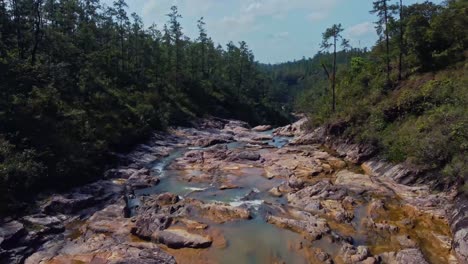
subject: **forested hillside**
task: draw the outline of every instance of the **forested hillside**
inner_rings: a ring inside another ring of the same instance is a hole
[[[145,26],[138,14],[128,14],[125,0],[116,0],[112,6],[105,6],[98,0],[7,0],[0,3],[0,208],[13,207],[17,201],[46,188],[68,187],[99,177],[104,167],[111,159],[110,152],[126,150],[156,129],[163,129],[170,125],[186,124],[192,119],[207,114],[242,119],[250,122],[279,124],[287,121],[278,104],[269,98],[269,79],[257,69],[253,54],[245,42],[229,43],[224,47],[215,44],[206,31],[203,17],[198,21],[199,35],[198,39],[190,39],[184,35],[180,22],[181,15],[175,7],[168,11],[167,24]]]
[[[380,39],[371,50],[352,48],[344,37],[341,24],[335,24],[324,32],[321,52],[311,58],[274,65],[258,64],[246,42],[231,42],[224,46],[216,44],[208,35],[203,18],[198,21],[199,36],[194,40],[185,36],[180,21],[181,15],[175,6],[168,10],[167,23],[163,25],[144,25],[138,14],[128,14],[125,0],[116,0],[112,6],[105,6],[98,0],[0,0],[0,211],[21,205],[18,202],[47,188],[64,188],[98,178],[106,166],[112,162],[113,152],[126,151],[156,130],[162,130],[172,125],[188,125],[193,118],[208,115],[241,119],[253,124],[268,123],[274,125],[288,122],[288,113],[295,111],[308,113],[311,127],[322,125],[337,127],[338,135],[376,146],[381,156],[391,161],[411,163],[438,176],[443,186],[467,179],[468,105],[466,52],[468,44],[468,2],[463,0],[449,0],[440,5],[429,2],[407,5],[402,1],[396,4],[386,0],[373,1],[377,29]]]
[[[357,53],[341,51],[341,47],[337,43],[336,75],[336,110],[333,109],[333,45],[323,45],[325,54],[320,54],[312,59],[279,65],[270,66],[268,70],[273,78],[277,79],[283,93],[292,96],[296,95],[293,103],[295,111],[307,113],[310,117],[312,127],[323,125],[330,127],[336,135],[352,139],[356,142],[370,144],[378,148],[381,156],[391,161],[408,163],[417,166],[422,170],[426,171],[440,182],[440,187],[446,187],[456,183],[468,182],[467,152],[468,148],[468,79],[466,58],[468,45],[468,1],[451,0],[439,5],[429,2],[410,5],[394,5],[387,0],[374,1],[372,13],[376,15],[376,29],[381,38],[370,51]],[[339,41],[343,39],[341,26],[336,24],[324,33],[324,43],[335,38]]]

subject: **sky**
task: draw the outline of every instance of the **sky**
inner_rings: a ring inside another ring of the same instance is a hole
[[[356,48],[370,47],[376,42],[377,38],[374,27],[375,16],[369,13],[372,7],[372,0],[126,0],[129,7],[128,13],[134,12],[141,16],[145,25],[149,26],[155,22],[160,30],[167,20],[166,16],[172,5],[177,5],[182,16],[181,22],[184,34],[193,39],[198,36],[197,21],[200,17],[204,17],[208,34],[215,42],[224,46],[230,41],[234,42],[245,41],[253,51],[256,59],[263,63],[277,63],[312,57],[320,50],[322,32],[331,25],[341,23],[344,29],[343,36],[350,40],[350,44]],[[420,0],[403,0],[406,5],[424,1]],[[103,2],[110,5],[113,0],[104,0]],[[440,4],[441,0],[436,0],[432,1]]]

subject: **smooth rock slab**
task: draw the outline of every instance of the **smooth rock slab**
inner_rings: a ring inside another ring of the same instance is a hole
[[[416,248],[411,248],[413,249],[405,249],[398,252],[390,252],[384,253],[379,255],[380,257],[383,261],[383,263],[392,264],[428,264],[420,250]]]
[[[272,128],[271,125],[261,125],[257,126],[251,129],[254,131],[258,132],[262,132],[270,130]]]
[[[12,221],[2,225],[0,228],[0,244],[3,248],[7,247],[7,248],[18,239],[22,236],[26,234],[26,231],[23,224],[17,221]]]
[[[267,216],[267,222],[275,225],[281,228],[288,229],[295,232],[302,234],[306,236],[312,240],[317,240],[321,238],[325,234],[329,232],[330,230],[324,219],[312,217],[306,220],[298,220],[289,218],[273,216]]]
[[[359,174],[346,170],[342,170],[336,174],[335,186],[336,185],[342,186],[347,189],[357,193],[363,193],[368,192],[386,196],[392,196],[393,192],[387,188],[387,187],[375,180],[371,177],[367,175]]]
[[[58,213],[71,214],[76,212],[86,207],[93,205],[96,201],[92,195],[77,193],[78,194],[73,194],[68,197],[60,195],[53,196],[43,207],[43,211],[46,213]]]
[[[171,248],[177,249],[182,248],[205,248],[210,247],[212,243],[212,239],[207,236],[202,236],[197,234],[193,234],[181,229],[166,229],[168,230],[158,231],[153,233],[151,237],[153,241],[163,244]]]

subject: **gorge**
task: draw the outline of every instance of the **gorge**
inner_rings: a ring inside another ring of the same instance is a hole
[[[8,263],[155,263],[466,263],[466,215],[457,214],[454,209],[455,191],[435,192],[425,184],[410,184],[412,171],[401,165],[393,165],[377,159],[357,145],[328,144],[331,140],[321,128],[307,133],[303,128],[306,118],[284,127],[259,126],[252,129],[246,122],[214,118],[196,120],[191,128],[172,128],[166,133],[155,133],[151,140],[125,155],[120,156],[120,166],[107,171],[102,180],[59,194],[54,194],[39,200],[32,210],[34,214],[15,219],[9,219],[0,225],[1,257]]]

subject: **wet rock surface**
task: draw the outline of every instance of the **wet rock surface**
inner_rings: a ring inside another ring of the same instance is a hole
[[[17,219],[7,219],[0,222],[0,263],[215,263],[467,263],[468,233],[466,198],[458,197],[453,206],[453,193],[433,193],[428,186],[418,184],[417,170],[372,159],[373,149],[365,146],[327,141],[324,137],[329,133],[340,129],[339,125],[308,133],[304,131],[305,119],[284,127],[273,129],[267,125],[252,128],[245,122],[215,118],[196,120],[191,128],[174,128],[166,133],[157,134],[148,142],[126,155],[121,155],[122,165],[105,173],[103,180],[74,189],[66,193],[53,195],[39,202],[30,214]],[[333,148],[336,152],[327,151],[323,144]]]

